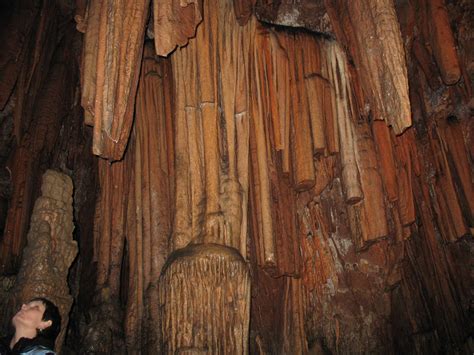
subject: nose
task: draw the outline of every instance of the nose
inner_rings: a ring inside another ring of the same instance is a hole
[[[21,309],[23,310],[27,308],[27,304],[22,304]]]

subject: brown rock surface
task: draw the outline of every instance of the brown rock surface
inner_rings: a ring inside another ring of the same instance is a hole
[[[6,297],[12,292],[8,280],[18,272],[33,202],[38,195],[40,174],[52,166],[74,178],[76,235],[82,251],[68,278],[78,305],[72,312],[68,352],[136,353],[179,348],[182,353],[197,353],[224,346],[236,350],[248,335],[249,353],[472,353],[472,295],[473,167],[472,80],[473,76],[472,1],[381,0],[361,1],[212,0],[208,1],[153,1],[153,18],[148,19],[149,2],[78,1],[75,10],[65,2],[43,2],[33,9],[11,6],[12,21],[5,27],[5,51],[0,55],[1,97],[5,102],[0,115],[0,226],[6,225],[0,241],[0,262]],[[94,123],[97,101],[118,111],[126,107],[126,120],[108,121],[125,129],[110,142],[109,162],[90,155],[91,132],[83,125],[79,103],[84,104],[86,124]],[[168,58],[158,58],[153,45],[144,38],[146,24],[156,43],[170,42]],[[82,101],[77,90],[77,64],[71,48],[82,49]],[[115,45],[99,47],[108,57],[99,55],[98,37],[113,39]],[[127,6],[135,6],[137,17],[120,17]],[[230,247],[237,257],[224,261],[221,251]],[[206,333],[225,336],[205,344]],[[234,314],[237,299],[247,302],[238,304],[244,317]],[[66,30],[76,25],[81,32],[72,37]],[[224,308],[222,320],[209,312]],[[16,20],[22,13],[26,17],[22,27]],[[105,84],[97,92],[99,78]]]
[[[62,320],[61,332],[56,342],[56,348],[60,351],[65,338],[71,308],[73,301],[67,282],[69,270],[78,250],[77,244],[72,237],[73,227],[73,215],[72,196],[73,188],[71,179],[67,175],[48,169],[43,176],[43,180],[41,188],[42,195],[36,201],[33,209],[30,226],[27,238],[27,244],[24,250],[21,266],[16,281],[14,292],[17,306],[35,297],[44,297],[52,301],[59,308]]]

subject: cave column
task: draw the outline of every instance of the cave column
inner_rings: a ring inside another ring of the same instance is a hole
[[[231,2],[212,0],[203,2],[202,11],[196,3],[194,12],[202,15],[202,21],[197,28],[196,37],[190,40],[187,46],[178,49],[171,57],[175,87],[175,123],[176,211],[171,243],[171,254],[163,269],[160,281],[161,327],[163,352],[170,353],[188,351],[192,352],[241,354],[247,353],[248,339],[250,292],[250,277],[246,261],[247,229],[248,157],[249,134],[247,59],[251,27],[253,23],[240,18],[240,25]]]

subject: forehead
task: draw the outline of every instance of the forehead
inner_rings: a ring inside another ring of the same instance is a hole
[[[45,310],[45,306],[43,302],[39,300],[34,300],[27,303],[27,305],[31,307],[36,307],[40,309],[41,310]]]

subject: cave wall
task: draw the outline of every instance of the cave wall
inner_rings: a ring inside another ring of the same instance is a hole
[[[74,240],[78,241],[81,256],[75,262],[69,273],[69,287],[77,303],[84,299],[87,304],[89,290],[94,284],[95,267],[89,258],[92,249],[93,213],[95,206],[97,183],[97,158],[90,154],[92,138],[92,131],[83,125],[83,111],[80,105],[79,69],[81,50],[81,35],[76,31],[71,4],[39,1],[6,1],[1,3],[0,19],[2,24],[1,37],[6,49],[0,54],[1,99],[1,134],[2,206],[1,269],[2,290],[0,295],[2,335],[8,332],[10,316],[14,310],[8,308],[8,300],[15,285],[15,279],[20,267],[34,202],[41,194],[41,176],[48,169],[59,171],[69,176],[73,180]]]
[[[111,2],[5,2],[0,35],[5,48],[0,55],[0,218],[3,234],[0,240],[0,307],[4,307],[20,264],[33,203],[39,193],[40,176],[47,168],[61,171],[73,178],[75,234],[80,254],[68,275],[75,302],[70,318],[66,351],[99,353],[152,352],[163,347],[163,333],[179,336],[179,327],[164,327],[159,294],[176,286],[161,271],[174,250],[208,241],[234,247],[247,263],[251,282],[248,345],[250,353],[472,353],[472,259],[473,197],[472,86],[473,79],[472,6],[468,1],[375,1],[369,9],[365,3],[330,0],[311,3],[234,1],[233,6],[193,2],[183,7],[172,1],[136,1],[120,6]],[[222,192],[233,173],[238,181],[243,217],[235,219],[226,207],[237,201]],[[237,236],[221,237],[229,225],[242,229]],[[185,294],[176,291],[175,300],[187,304]],[[160,9],[168,10],[168,17],[158,17]]]

